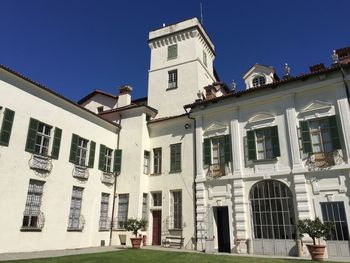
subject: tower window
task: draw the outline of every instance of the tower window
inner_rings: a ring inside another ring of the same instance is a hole
[[[255,77],[254,77],[252,81],[253,85],[253,87],[258,87],[265,84],[266,82],[266,78],[264,76],[260,75]]]
[[[177,44],[172,45],[168,46],[168,60],[173,59],[175,59],[177,56]]]
[[[168,87],[169,89],[176,88],[177,88],[177,70],[173,70],[168,72]]]

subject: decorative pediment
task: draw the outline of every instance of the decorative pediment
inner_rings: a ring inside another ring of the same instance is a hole
[[[222,123],[218,122],[214,122],[204,131],[204,135],[206,136],[211,135],[220,135],[225,134],[228,129],[228,126]]]
[[[330,110],[332,106],[332,104],[322,101],[316,100],[314,101],[303,109],[302,108],[301,113],[304,113],[314,111],[326,110]]]
[[[259,113],[255,115],[248,120],[248,123],[253,124],[260,122],[273,122],[275,120],[275,116],[272,115],[268,113]]]

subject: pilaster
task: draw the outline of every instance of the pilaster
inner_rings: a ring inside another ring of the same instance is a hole
[[[297,129],[297,120],[295,108],[294,95],[292,95],[288,97],[288,107],[286,107],[285,115],[287,130],[287,137],[289,140],[290,151],[291,165],[292,170],[302,169],[303,167],[302,158],[301,160],[299,149],[299,143]]]
[[[232,119],[230,123],[231,142],[232,152],[233,164],[233,168],[234,174],[237,173],[241,174],[242,172],[242,156],[241,152],[242,146],[242,142],[241,138],[242,138],[240,130],[239,121],[239,108],[235,108],[233,111]]]
[[[294,182],[294,187],[296,202],[296,207],[297,215],[299,220],[310,218],[310,202],[308,192],[305,175],[303,174],[294,174],[293,178]]]

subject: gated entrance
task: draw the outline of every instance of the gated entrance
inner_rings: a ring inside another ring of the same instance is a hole
[[[320,202],[321,207],[323,220],[325,222],[330,222],[334,223],[334,227],[330,233],[327,239],[327,248],[329,257],[350,257],[349,231],[347,221],[346,213],[344,205],[344,202]]]
[[[275,180],[264,180],[255,184],[250,191],[251,213],[253,220],[252,225],[253,231],[253,250],[255,254],[274,255],[296,255],[295,238],[296,229],[295,228],[295,215],[292,194],[289,188],[282,182]]]

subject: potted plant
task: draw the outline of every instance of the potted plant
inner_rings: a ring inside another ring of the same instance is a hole
[[[138,237],[138,231],[145,228],[147,224],[147,221],[143,219],[138,219],[130,218],[124,223],[124,227],[127,231],[131,231],[135,236],[134,238],[130,238],[132,245],[133,248],[140,248],[142,237]]]
[[[327,246],[319,244],[321,238],[326,239],[326,238],[330,233],[331,229],[334,227],[333,223],[328,222],[322,223],[322,221],[317,217],[316,216],[315,220],[308,219],[300,220],[298,221],[297,228],[298,234],[301,239],[305,235],[303,234],[307,234],[312,238],[313,242],[313,245],[308,244],[307,246],[310,254],[312,258],[312,260],[322,261],[324,257],[325,247]],[[316,239],[318,239],[319,240],[318,244],[316,244]]]

